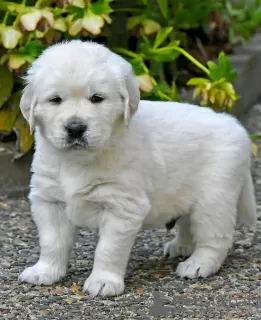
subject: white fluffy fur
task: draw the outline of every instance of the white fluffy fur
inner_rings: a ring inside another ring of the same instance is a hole
[[[139,101],[139,89],[129,63],[102,46],[90,42],[73,41],[50,47],[34,62],[27,75],[27,84],[21,102],[21,110],[35,132],[36,150],[32,166],[33,173],[30,195],[32,213],[39,232],[41,251],[39,263],[26,269],[20,276],[20,280],[35,284],[51,284],[66,275],[69,255],[74,242],[75,227],[82,226],[99,231],[99,240],[96,250],[92,273],[85,282],[84,289],[93,295],[118,295],[124,291],[124,277],[130,253],[137,234],[143,228],[160,227],[172,218],[181,216],[177,223],[178,229],[177,237],[165,245],[164,252],[172,257],[182,255],[191,257],[178,265],[177,274],[181,277],[206,277],[218,271],[232,244],[233,232],[238,216],[251,226],[255,227],[256,217],[255,201],[250,170],[250,143],[246,130],[232,117],[225,114],[217,114],[209,109],[183,103]],[[65,126],[72,117],[80,119],[89,127],[85,135],[88,146],[75,151],[67,147]],[[106,99],[98,104],[91,103],[89,99],[94,93],[102,94]],[[54,105],[47,101],[55,95],[59,95],[64,101],[59,105]]]

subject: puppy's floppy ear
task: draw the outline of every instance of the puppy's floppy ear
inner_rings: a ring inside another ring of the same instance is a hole
[[[138,82],[136,78],[130,65],[129,66],[127,72],[124,76],[124,84],[122,89],[121,92],[124,102],[124,122],[126,126],[128,126],[130,119],[131,115],[135,112],[138,107],[140,100],[140,92]]]
[[[30,132],[32,135],[34,128],[34,109],[37,104],[37,100],[34,95],[33,92],[33,88],[31,83],[27,84],[23,91],[23,92],[20,103],[20,108],[23,115],[29,124],[30,128]]]

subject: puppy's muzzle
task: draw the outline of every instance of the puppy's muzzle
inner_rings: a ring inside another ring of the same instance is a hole
[[[68,136],[71,140],[77,139],[81,139],[86,131],[87,130],[87,126],[86,125],[79,122],[73,121],[75,122],[69,122],[66,127],[66,129]]]

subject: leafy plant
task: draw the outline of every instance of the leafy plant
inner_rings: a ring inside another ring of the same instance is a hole
[[[200,99],[201,105],[208,106],[220,112],[231,112],[238,98],[232,83],[236,77],[236,73],[232,68],[229,59],[224,52],[220,53],[216,63],[210,59],[200,60],[194,57],[191,51],[191,46],[195,45],[189,33],[202,29],[209,38],[218,30],[219,34],[223,30],[233,40],[235,36],[239,36],[241,40],[247,39],[260,24],[261,19],[260,8],[261,1],[256,1],[252,6],[234,5],[228,0],[215,1],[203,0],[196,1],[186,0],[136,0],[132,3],[116,0],[22,0],[0,1],[0,139],[4,140],[15,132],[17,139],[17,151],[16,158],[21,156],[31,149],[33,141],[28,128],[19,110],[19,102],[22,88],[21,77],[30,65],[46,47],[59,41],[78,38],[87,39],[94,39],[103,42],[130,61],[134,69],[141,89],[142,97],[146,99],[171,101],[180,99],[179,93],[180,89],[179,78],[183,70],[180,65],[185,58],[186,65],[193,65],[198,77],[189,76],[189,81],[183,81],[182,86],[192,86],[194,90],[194,97]],[[205,53],[202,41],[196,36],[197,51]],[[230,25],[231,31],[226,30],[226,25]]]
[[[239,99],[239,97],[236,93],[231,82],[233,82],[237,76],[237,72],[231,68],[231,63],[230,61],[222,51],[218,57],[218,65],[212,61],[207,62],[209,69],[203,69],[210,79],[200,78],[193,78],[189,80],[187,84],[191,86],[195,86],[194,94],[193,97],[196,98],[199,96],[201,97],[201,104],[205,106],[209,105],[209,106],[218,111],[230,112],[235,104],[235,101]]]
[[[261,2],[258,0],[253,0],[250,5],[244,1],[237,1],[232,7],[231,1],[226,1],[226,13],[224,19],[228,22],[230,27],[229,32],[230,41],[235,42],[239,40],[244,42],[249,39],[261,24],[261,5],[260,7]]]

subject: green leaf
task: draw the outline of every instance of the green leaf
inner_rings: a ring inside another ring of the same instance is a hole
[[[230,82],[234,80],[237,76],[237,71],[233,69],[232,68],[230,59],[226,56],[224,52],[220,52],[219,56],[218,57],[218,65],[216,64],[212,61],[208,61],[207,64],[209,68],[210,72],[209,77],[214,81],[220,80],[221,78],[225,78]]]
[[[0,107],[7,101],[11,94],[13,87],[14,82],[13,78],[13,74],[10,72],[6,66],[0,66],[0,80],[1,78],[0,85]]]
[[[127,27],[126,25],[127,30],[131,30],[141,23],[144,18],[143,16],[133,16],[129,18],[128,17],[127,23]]]
[[[167,19],[168,17],[168,0],[157,0],[160,10],[164,18]]]
[[[222,72],[220,72],[220,70],[216,64],[212,61],[208,61],[207,64],[209,68],[210,73],[209,76],[213,81],[216,81],[220,79],[221,76],[222,78]]]
[[[3,10],[8,10],[9,12],[20,13],[26,13],[28,9],[27,8],[27,7],[22,4],[17,4],[13,2],[1,1],[0,2],[0,9]]]
[[[167,52],[168,51],[164,52],[163,52],[159,54],[155,54],[153,57],[155,61],[162,62],[167,62],[176,60],[180,55],[180,53],[178,52],[172,51],[174,50],[170,50]]]
[[[260,140],[261,139],[261,135],[257,134],[252,134],[251,133],[250,138],[255,141],[256,140]]]
[[[139,46],[140,46],[140,50],[142,55],[148,59],[150,58],[150,53],[152,50],[149,42],[141,42]]]
[[[43,51],[47,46],[42,44],[39,40],[33,40],[35,41],[31,41],[23,47],[19,48],[20,49],[13,53],[17,53],[26,56],[30,56],[34,58],[37,58]]]
[[[5,105],[0,109],[0,132],[3,132],[9,134],[12,132],[14,124],[20,112],[20,108],[19,105],[21,97],[21,93],[22,92],[18,91],[13,94],[11,99],[9,99]]]
[[[210,71],[215,70],[217,69],[217,65],[212,61],[208,61],[207,64],[209,68]]]
[[[132,65],[134,71],[137,76],[140,75],[145,74],[143,73],[148,73],[148,70],[141,57],[133,59],[130,61]]]
[[[144,56],[146,56],[146,58],[153,59],[156,61],[160,62],[164,62],[173,61],[181,54],[170,47],[158,48],[159,49],[145,48],[144,46],[142,53],[143,51]]]
[[[191,86],[195,86],[204,85],[207,83],[211,83],[210,82],[208,79],[204,78],[199,78],[199,77],[197,78],[191,78],[187,83],[187,85]]]
[[[180,40],[175,40],[171,41],[168,45],[168,47],[178,47],[180,44]]]
[[[150,48],[151,46],[151,44],[149,38],[145,35],[143,31],[141,29],[140,34],[141,32],[141,36],[143,40],[146,47]],[[141,43],[141,48],[143,44],[144,43]]]
[[[155,49],[159,47],[167,38],[172,31],[173,29],[173,27],[165,27],[167,28],[163,28],[158,32],[154,42],[153,48]]]
[[[213,88],[221,85],[221,84],[223,85],[224,83],[226,88],[227,87],[231,90],[233,90],[233,88],[232,84],[228,82],[226,78],[223,77],[221,78],[220,79],[213,82],[212,83],[211,87]]]
[[[114,12],[113,11],[109,4],[112,0],[99,0],[94,3],[91,4],[90,9],[93,13],[97,15],[108,14],[112,12]]]
[[[4,56],[3,54],[0,60],[0,65],[2,65],[6,63],[9,59],[9,55],[8,54],[4,54]]]
[[[218,67],[220,71],[222,74],[226,74],[231,69],[231,65],[230,61],[227,57],[223,51],[221,51],[218,57],[218,63],[219,61]]]
[[[227,80],[231,82],[232,82],[237,78],[238,74],[239,73],[235,70],[231,70],[233,71],[230,71],[229,76]]]
[[[10,69],[18,69],[27,62],[26,56],[20,55],[15,55],[11,54],[9,57],[8,65]]]
[[[261,8],[259,8],[257,9],[253,12],[252,18],[254,22],[255,21],[256,24],[259,24],[261,21]]]

